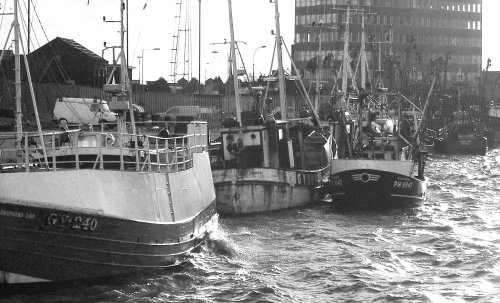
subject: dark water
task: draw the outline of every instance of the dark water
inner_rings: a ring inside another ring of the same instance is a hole
[[[78,286],[32,295],[14,295],[0,299],[0,302],[500,302],[500,150],[493,150],[486,156],[437,156],[427,165],[431,184],[426,203],[416,209],[381,213],[360,213],[342,214],[334,212],[326,205],[261,215],[232,218],[221,218],[219,231],[196,253],[184,268],[156,276],[138,277],[130,280],[86,286]]]

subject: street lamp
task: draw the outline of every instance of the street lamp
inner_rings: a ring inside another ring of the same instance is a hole
[[[142,78],[142,83],[140,84],[144,84],[144,60],[145,62],[144,55],[144,51],[149,50],[160,50],[160,48],[153,48],[151,49],[142,49],[142,67],[141,65],[142,72],[141,70]]]
[[[139,59],[139,67],[138,71],[139,75],[139,83],[142,84],[141,68],[142,64],[141,66],[142,62],[142,56],[138,56],[137,58]]]
[[[209,64],[211,63],[207,62],[206,61],[205,72],[205,83],[207,80],[207,69],[209,68]]]
[[[255,65],[255,55],[258,49],[262,48],[266,48],[266,45],[262,45],[262,46],[257,47],[254,52],[253,56],[252,69],[252,82],[255,82],[255,73],[254,75],[255,69],[254,70]]]

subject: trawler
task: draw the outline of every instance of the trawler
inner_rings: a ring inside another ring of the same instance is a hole
[[[322,198],[320,188],[328,173],[330,159],[334,157],[335,144],[330,134],[320,129],[316,113],[312,118],[296,119],[287,119],[286,110],[285,92],[281,46],[283,41],[280,35],[278,5],[279,1],[275,0],[276,24],[276,51],[278,59],[278,73],[281,115],[279,120],[271,112],[264,118],[261,112],[258,118],[247,124],[242,122],[240,110],[238,80],[236,73],[233,73],[234,80],[237,120],[231,127],[220,128],[221,139],[218,147],[213,149],[216,160],[211,167],[216,193],[217,209],[220,214],[231,215],[248,214],[306,206]],[[236,46],[232,24],[231,0],[228,0],[231,31],[231,49],[233,69],[236,72]]]
[[[424,108],[420,109],[416,104],[398,92],[390,92],[381,86],[373,90],[365,85],[365,81],[361,80],[361,89],[357,88],[354,77],[351,72],[348,48],[349,38],[349,23],[352,11],[348,5],[344,38],[344,56],[341,69],[342,85],[339,95],[335,97],[337,101],[336,124],[339,146],[338,158],[331,160],[329,181],[324,184],[323,190],[330,195],[333,207],[339,210],[367,210],[412,207],[421,204],[426,198],[428,179],[424,176],[426,160],[428,152],[421,127],[428,107],[428,102],[436,80],[433,80]],[[347,88],[348,77],[352,78],[352,84],[357,92],[349,92]],[[363,33],[360,57],[366,59]],[[361,61],[362,66],[366,63]]]
[[[120,84],[109,84],[108,88],[114,92],[113,102],[120,104],[123,110],[118,120],[118,132],[71,130],[42,132],[37,114],[38,132],[24,132],[20,123],[21,97],[19,92],[16,98],[18,124],[16,133],[0,133],[0,278],[3,286],[20,283],[59,282],[134,274],[145,271],[154,271],[178,265],[189,257],[190,252],[203,243],[208,233],[217,227],[218,219],[206,140],[206,125],[201,122],[191,123],[186,127],[190,130],[186,135],[166,138],[136,134],[132,119],[132,133],[126,132],[124,112],[131,107],[126,59],[122,45],[120,56],[122,71]],[[14,0],[14,19],[15,49],[19,50],[18,0]],[[20,54],[16,51],[16,91],[20,92]],[[120,11],[123,16],[124,1],[120,1]],[[33,104],[36,112],[36,103],[33,99]],[[121,34],[123,42],[123,23]]]

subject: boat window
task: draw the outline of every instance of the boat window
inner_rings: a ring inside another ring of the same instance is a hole
[[[90,107],[90,110],[93,112],[99,111],[99,104],[97,103],[92,103]]]
[[[86,134],[87,135],[80,136],[78,139],[78,147],[96,147],[97,145],[97,139],[96,135],[92,135]]]

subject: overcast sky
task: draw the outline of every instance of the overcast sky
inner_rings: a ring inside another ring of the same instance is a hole
[[[198,79],[198,16],[199,0],[129,0],[129,57],[130,65],[135,66],[134,79],[139,79],[139,56],[144,55],[144,79],[155,80],[162,77],[170,81],[173,39],[176,33],[175,16],[179,14],[179,7],[176,3],[182,2],[184,6],[191,5],[192,75]],[[119,20],[119,0],[31,0],[34,5],[32,14],[36,13],[40,19],[44,32],[40,32],[40,24],[35,21],[32,37],[34,45],[30,48],[37,48],[58,36],[74,40],[97,54],[101,55],[104,41],[110,46],[119,45],[119,23],[103,23],[103,15],[109,21]],[[274,44],[274,37],[270,31],[275,29],[274,4],[266,0],[232,0],[235,39],[246,43],[239,43],[247,71],[252,74],[252,66],[255,62],[255,74],[267,74],[270,68]],[[219,75],[225,77],[227,66],[227,55],[229,51],[229,44],[214,44],[230,40],[228,9],[228,0],[201,0],[201,80]],[[496,32],[500,27],[500,0],[483,0],[483,66],[487,58],[491,58],[492,62],[491,70],[500,70],[500,61],[499,38]],[[294,28],[294,0],[279,0],[281,33],[289,50],[293,42]],[[4,16],[0,25],[0,36],[2,43],[5,39],[5,30],[12,19]],[[112,51],[108,50],[104,52],[106,60],[112,61]],[[285,67],[291,66],[284,53]],[[181,9],[183,17],[186,9]],[[158,47],[161,50],[150,50]]]

